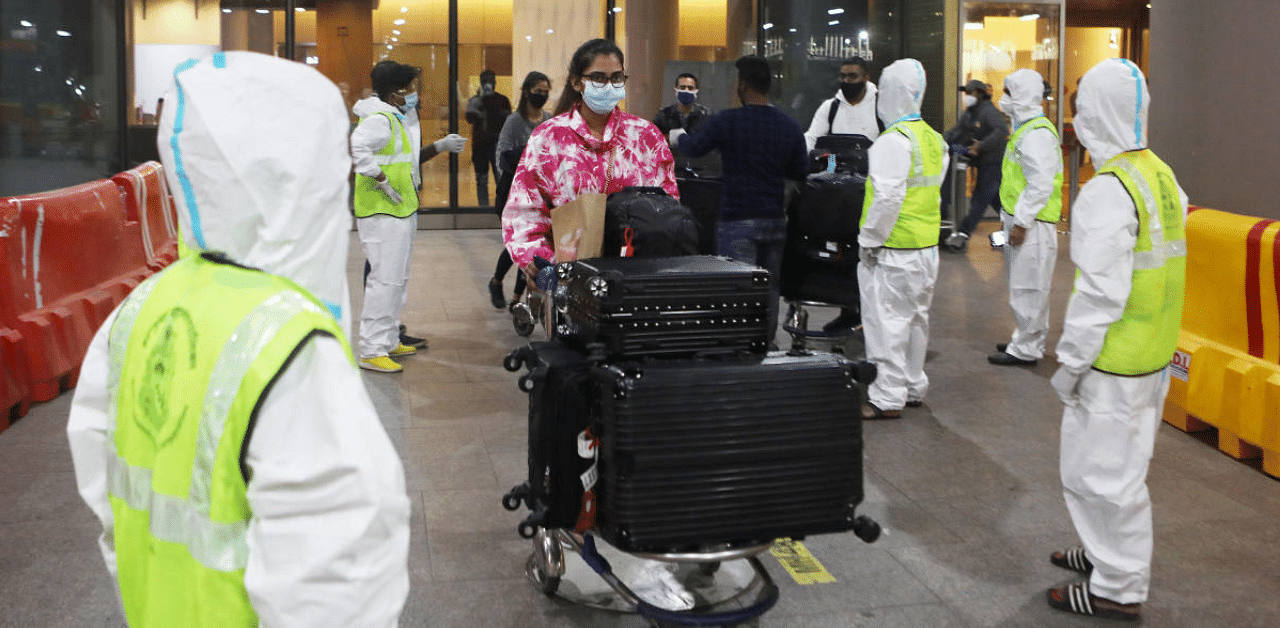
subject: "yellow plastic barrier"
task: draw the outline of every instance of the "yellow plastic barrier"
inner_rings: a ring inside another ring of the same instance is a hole
[[[1166,422],[1188,431],[1195,431],[1207,424],[1219,429],[1218,449],[1238,459],[1262,456],[1264,473],[1280,478],[1280,237],[1280,222],[1204,209],[1193,210],[1187,221],[1188,250],[1186,291],[1179,345],[1171,369],[1171,384],[1163,415]]]

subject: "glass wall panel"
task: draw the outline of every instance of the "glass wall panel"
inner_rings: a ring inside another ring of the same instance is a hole
[[[1048,4],[1021,2],[983,2],[971,0],[965,2],[962,15],[961,64],[961,83],[976,79],[991,85],[998,96],[1002,89],[1004,77],[1018,69],[1030,68],[1040,73],[1053,89],[1054,96],[1045,102],[1045,114],[1050,120],[1061,122],[1059,90],[1062,86],[1060,67],[1061,16],[1059,3]]]
[[[764,35],[764,54],[775,68],[777,79],[771,98],[777,106],[788,113],[806,128],[821,102],[834,96],[838,88],[838,72],[842,59],[859,55],[869,62],[876,60],[869,45],[868,0],[759,0],[762,4],[760,28]]]
[[[119,39],[124,28],[114,0],[0,0],[0,196],[46,191],[109,176],[121,168],[123,123],[126,113],[120,107]]]

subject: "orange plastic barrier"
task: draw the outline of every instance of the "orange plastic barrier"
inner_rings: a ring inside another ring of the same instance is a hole
[[[1206,423],[1218,429],[1219,449],[1237,458],[1262,456],[1264,472],[1280,478],[1280,222],[1198,208],[1187,219],[1187,269],[1186,292],[1178,350],[1174,357],[1170,390],[1164,410],[1164,420],[1184,430],[1195,431]]]
[[[176,260],[178,255],[176,237],[178,224],[172,199],[168,191],[161,164],[151,161],[113,176],[111,180],[124,189],[126,214],[130,220],[140,221],[144,250],[152,270],[159,270]]]
[[[0,386],[0,410],[8,410],[7,417],[21,416],[30,401],[45,401],[74,386],[81,361],[93,334],[117,304],[150,273],[139,222],[127,220],[123,191],[112,181],[101,180],[72,187],[28,196],[0,199],[0,359],[5,367]]]

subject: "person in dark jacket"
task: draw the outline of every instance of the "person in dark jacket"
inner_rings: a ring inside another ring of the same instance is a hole
[[[966,252],[969,237],[989,205],[994,207],[998,215],[1001,209],[999,194],[1003,156],[1009,133],[1009,121],[992,102],[990,88],[982,81],[972,80],[959,89],[965,92],[966,107],[957,124],[945,133],[944,137],[953,152],[968,156],[970,165],[978,170],[977,180],[968,211],[945,243],[945,249],[954,252]],[[943,193],[941,209],[945,217],[950,201],[950,194]],[[943,190],[950,190],[949,180],[942,185]]]
[[[510,100],[506,96],[496,92],[496,74],[490,70],[484,70],[480,76],[481,86],[479,92],[469,100],[465,116],[467,122],[472,125],[472,160],[475,172],[478,206],[489,206],[488,181],[489,170],[494,168],[496,148],[500,132],[507,118],[512,112]]]
[[[696,131],[711,115],[711,111],[705,106],[697,102],[699,86],[697,77],[690,73],[682,73],[677,77],[675,85],[675,94],[677,102],[659,110],[653,121],[664,136],[669,138],[672,130],[681,129],[689,133]],[[688,168],[698,169],[712,164],[696,160],[678,151],[674,151],[676,174],[680,177]]]

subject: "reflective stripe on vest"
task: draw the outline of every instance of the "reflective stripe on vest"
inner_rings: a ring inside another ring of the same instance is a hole
[[[943,180],[943,153],[941,136],[923,121],[917,119],[898,122],[888,128],[880,137],[885,137],[891,132],[897,132],[907,138],[911,145],[911,163],[906,182],[907,190],[896,222],[883,246],[887,248],[914,249],[936,246],[939,238],[941,221],[940,208],[940,187]],[[872,206],[875,194],[872,179],[867,180],[864,201],[864,211],[859,225],[865,225],[867,218],[866,210]]]
[[[374,161],[378,163],[389,184],[402,197],[399,204],[392,203],[385,193],[375,185],[375,179],[357,173],[354,184],[354,210],[357,218],[363,218],[378,214],[386,214],[402,218],[413,215],[418,209],[419,204],[412,171],[416,167],[417,155],[413,155],[413,148],[406,126],[396,115],[386,112],[375,113],[388,119],[391,130],[391,138],[386,145],[373,155]]]
[[[1002,177],[999,191],[999,195],[1004,212],[1012,216],[1015,212],[1017,202],[1027,186],[1022,160],[1022,154],[1018,148],[1018,143],[1024,135],[1035,129],[1045,128],[1052,133],[1056,142],[1060,143],[1057,128],[1042,115],[1026,122],[1018,128],[1008,141],[1002,166]],[[1061,156],[1059,150],[1059,166],[1054,176],[1052,191],[1044,207],[1039,209],[1035,219],[1042,222],[1055,223],[1061,219],[1063,174]]]
[[[1109,326],[1100,355],[1092,366],[1102,371],[1123,375],[1144,375],[1160,371],[1168,364],[1177,346],[1184,292],[1186,259],[1185,213],[1172,170],[1148,150],[1125,152],[1111,160],[1097,173],[1117,176],[1135,204],[1139,225],[1134,250],[1134,266],[1132,286],[1122,318]]]

